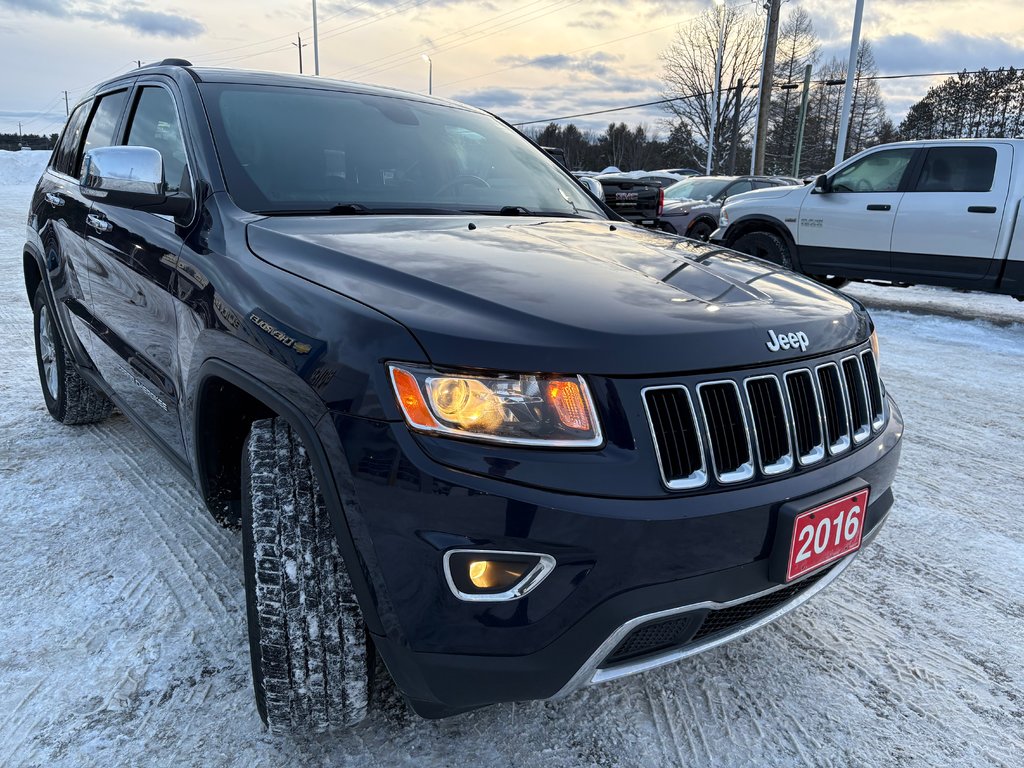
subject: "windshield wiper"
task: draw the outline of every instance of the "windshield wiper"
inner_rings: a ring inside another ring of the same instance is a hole
[[[377,207],[371,208],[360,203],[349,202],[334,205],[329,208],[261,210],[253,213],[270,216],[338,216],[361,215],[449,215],[455,212],[449,209],[441,208],[411,207]]]
[[[464,209],[460,212],[467,213],[489,215],[514,216],[557,217],[576,218],[587,218],[577,212],[568,211],[546,210],[535,211],[520,205],[509,205],[496,209]]]

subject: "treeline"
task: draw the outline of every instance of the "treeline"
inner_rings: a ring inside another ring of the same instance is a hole
[[[963,72],[930,89],[922,100],[912,106],[899,126],[898,135],[904,139],[993,138],[1024,137],[1024,72],[1011,67],[992,71],[984,69],[976,73]]]
[[[689,134],[679,126],[664,141],[658,133],[652,134],[647,126],[641,124],[632,129],[624,123],[611,123],[604,132],[582,130],[572,123],[561,125],[551,123],[543,128],[526,129],[526,133],[540,145],[560,148],[564,151],[567,165],[572,170],[600,170],[613,165],[621,170],[655,169],[681,167],[704,168],[703,161],[698,160],[699,150]]]
[[[58,138],[58,134],[52,134],[47,136],[32,134],[26,134],[20,135],[13,133],[0,133],[0,150],[15,151],[20,150],[23,146],[32,149],[49,150],[53,148]]]

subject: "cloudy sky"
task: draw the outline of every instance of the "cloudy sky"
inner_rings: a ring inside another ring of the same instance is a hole
[[[320,74],[425,92],[429,67],[421,55],[432,56],[434,93],[486,108],[515,123],[546,119],[654,100],[661,97],[659,53],[670,44],[677,28],[711,6],[711,0],[476,0],[319,0]],[[172,4],[140,0],[0,0],[0,132],[16,131],[20,120],[25,132],[54,133],[63,124],[65,89],[72,102],[94,83],[145,62],[172,56],[187,58],[195,64],[297,72],[296,33],[311,44],[311,0],[179,0]],[[866,0],[863,37],[873,43],[882,74],[909,74],[1024,65],[1024,7],[1019,0]],[[784,15],[801,5],[812,18],[826,57],[847,55],[855,0],[786,0]],[[938,80],[917,78],[882,82],[890,113],[896,120]],[[613,120],[657,126],[665,113],[651,107],[574,120],[577,124],[599,129]],[[755,14],[760,0],[727,0],[730,6]],[[302,50],[307,74],[313,67],[313,47]]]

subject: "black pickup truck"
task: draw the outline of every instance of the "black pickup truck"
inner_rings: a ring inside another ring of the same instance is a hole
[[[23,255],[43,400],[51,416],[67,425],[101,421],[117,406],[141,432],[111,431],[118,439],[151,439],[168,457],[150,472],[182,471],[220,522],[239,529],[254,694],[260,715],[275,729],[323,730],[363,720],[375,686],[392,681],[421,716],[440,717],[498,702],[544,699],[675,661],[745,634],[792,610],[839,577],[888,517],[903,421],[879,379],[874,325],[861,303],[775,265],[697,241],[623,225],[543,151],[507,125],[480,110],[424,96],[319,78],[201,68],[171,60],[119,75],[88,92],[76,106],[32,200]],[[840,657],[859,637],[825,629],[829,654]]]

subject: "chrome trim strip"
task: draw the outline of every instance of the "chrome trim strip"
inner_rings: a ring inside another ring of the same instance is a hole
[[[762,473],[766,476],[774,476],[791,470],[794,465],[794,455],[793,444],[789,431],[790,417],[778,378],[772,374],[744,378],[744,390],[746,394],[746,401],[751,417],[750,421],[752,430],[753,441]],[[783,420],[786,427],[784,432],[787,448],[787,452],[780,457],[777,461],[769,465],[764,464],[759,435],[757,429],[757,420],[754,416],[754,408],[750,393],[750,383],[760,380],[768,380],[774,383],[783,412]]]
[[[443,558],[443,569],[449,589],[458,599],[469,602],[500,602],[516,600],[532,592],[554,570],[556,563],[555,557],[542,553],[497,550],[463,549],[455,548],[445,552]],[[451,574],[450,565],[451,555],[458,554],[496,555],[506,558],[513,556],[535,557],[539,559],[538,563],[510,589],[500,593],[473,594],[461,592],[455,584]]]
[[[644,406],[662,481],[667,488],[674,490],[694,489],[706,485],[708,481],[707,464],[704,448],[704,442],[688,388],[682,385],[663,385],[643,388],[640,393]],[[659,448],[656,434],[647,399],[647,395],[649,391],[679,389],[683,391],[688,405],[693,427],[696,433],[701,465],[699,469],[686,478],[671,480],[667,478]]]
[[[751,479],[754,475],[754,459],[749,426],[747,422],[747,417],[739,387],[733,379],[721,379],[699,383],[696,388],[704,425],[704,433],[707,438],[712,467],[716,478],[720,483],[729,484],[740,482]],[[735,469],[724,473],[719,472],[716,459],[709,421],[702,394],[704,388],[722,384],[728,385],[733,388],[743,425],[748,455],[748,460]]]
[[[849,391],[850,417],[851,426],[855,428],[853,432],[853,439],[856,444],[863,443],[872,433],[870,399],[868,393],[866,378],[861,359],[856,354],[841,359],[841,363],[845,364],[848,360],[852,361],[858,372],[862,388],[862,396],[858,398],[866,418],[863,426],[853,425],[853,398],[856,393]],[[845,368],[841,368],[845,384],[846,373]]]
[[[798,441],[797,436],[793,404],[788,385],[788,377],[806,374],[811,384],[811,392],[819,429],[820,442],[812,448],[811,452],[805,455],[797,456],[800,466],[809,466],[825,458],[825,443],[827,438],[822,418],[822,411],[815,374],[808,368],[801,368],[785,372],[783,376],[791,421],[790,425],[792,429],[791,436],[794,447]]]
[[[824,433],[824,439],[828,446],[829,454],[838,455],[850,449],[852,443],[851,436],[852,432],[849,399],[846,389],[844,373],[837,363],[830,361],[815,368],[815,381],[819,396],[820,407],[824,415],[825,407],[824,392],[821,386],[820,372],[824,369],[828,368],[832,369],[839,387],[839,404],[843,409],[843,421],[845,425],[845,432],[834,443],[829,443],[830,436]]]
[[[685,648],[667,651],[648,658],[607,669],[599,669],[599,665],[634,628],[651,621],[696,610],[728,608],[772,593],[791,585],[778,585],[760,592],[722,603],[707,601],[657,612],[634,618],[623,624],[605,640],[566,684],[551,699],[561,699],[581,688],[651,670],[717,647],[763,627],[805,603],[833,582],[855,559],[874,538],[888,519],[888,511],[863,539],[859,550],[836,562],[832,570],[816,583],[782,605],[751,622],[739,625],[729,632]]]

